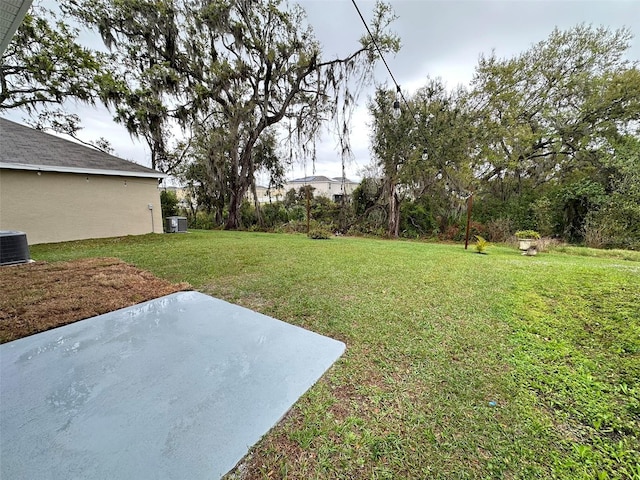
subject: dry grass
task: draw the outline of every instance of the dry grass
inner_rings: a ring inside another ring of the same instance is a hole
[[[175,292],[191,289],[188,283],[173,284],[115,258],[92,258],[71,261],[50,263],[42,262],[4,267],[0,269],[0,344],[94,316],[129,306]]]

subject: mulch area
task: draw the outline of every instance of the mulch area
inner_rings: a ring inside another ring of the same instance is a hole
[[[115,258],[92,258],[63,262],[42,262],[0,267],[0,344],[23,337],[173,293],[192,289],[188,283],[173,284]]]

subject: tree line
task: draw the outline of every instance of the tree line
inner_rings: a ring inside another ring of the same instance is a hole
[[[32,114],[34,127],[55,129],[75,136],[81,127],[80,118],[63,110],[65,99],[108,105],[117,121],[150,147],[152,167],[179,177],[189,186],[200,209],[209,213],[211,226],[273,228],[274,218],[286,224],[299,217],[302,205],[292,202],[264,207],[257,204],[255,179],[258,172],[265,172],[274,191],[282,186],[287,165],[300,158],[315,159],[315,141],[328,122],[337,133],[343,162],[350,157],[349,119],[379,53],[397,52],[401,41],[388,31],[395,14],[387,3],[376,3],[370,33],[362,36],[359,49],[342,58],[325,58],[301,7],[274,0],[83,0],[62,0],[59,13],[33,7],[3,57],[0,67],[0,110],[19,108]],[[550,36],[513,58],[499,58],[493,53],[480,56],[470,85],[451,89],[440,80],[431,78],[402,104],[399,118],[391,114],[398,91],[380,85],[366,102],[371,116],[371,164],[351,199],[334,206],[320,202],[314,213],[333,230],[400,236],[458,236],[472,197],[474,229],[497,241],[520,229],[531,229],[569,241],[607,247],[640,248],[640,73],[637,62],[626,59],[632,37],[630,30],[580,25],[565,31],[555,29]],[[105,47],[94,51],[79,45],[77,26],[83,26],[99,33]],[[95,147],[109,151],[108,141],[97,139]]]
[[[431,79],[411,97],[397,122],[388,113],[395,93],[379,88],[368,105],[374,120],[372,136],[373,153],[381,172],[377,202],[386,205],[389,236],[399,236],[401,220],[413,222],[415,229],[426,233],[459,226],[469,198],[473,194],[473,218],[489,236],[502,237],[517,230],[531,229],[572,242],[585,242],[594,246],[640,248],[640,73],[637,62],[625,58],[632,37],[629,31],[579,25],[566,31],[554,30],[549,37],[513,58],[498,58],[494,53],[480,57],[470,87],[447,90],[439,79]]]

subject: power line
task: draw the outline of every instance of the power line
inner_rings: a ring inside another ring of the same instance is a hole
[[[399,94],[407,108],[417,128],[421,127],[411,105],[405,98],[400,86],[396,80],[378,44],[362,14],[355,0],[351,0],[374,45],[384,64],[396,88],[397,93]],[[448,178],[451,183],[456,184],[458,183],[450,176],[442,162],[436,159],[436,162],[439,163],[440,169],[444,175]],[[426,153],[426,148],[424,150]]]
[[[363,23],[369,35],[385,66],[388,72],[398,91],[400,91],[400,87],[397,82],[388,64],[387,63],[385,58],[374,37],[359,8],[354,0],[352,0],[352,4],[353,4]]]
[[[396,88],[396,92],[399,94],[414,120],[414,121],[418,127],[419,125],[412,108],[409,103],[404,96],[400,86],[396,80],[385,58],[383,53],[378,44],[362,14],[355,0],[351,0],[354,7],[359,15],[361,20],[365,27],[369,35],[389,74]]]

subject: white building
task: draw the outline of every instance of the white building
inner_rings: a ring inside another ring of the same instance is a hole
[[[341,201],[343,195],[350,196],[359,184],[346,178],[338,177],[331,178],[324,176],[309,176],[288,181],[284,187],[284,191],[286,192],[292,189],[298,190],[303,187],[308,185],[314,188],[313,195],[317,197],[322,196],[337,202]]]

